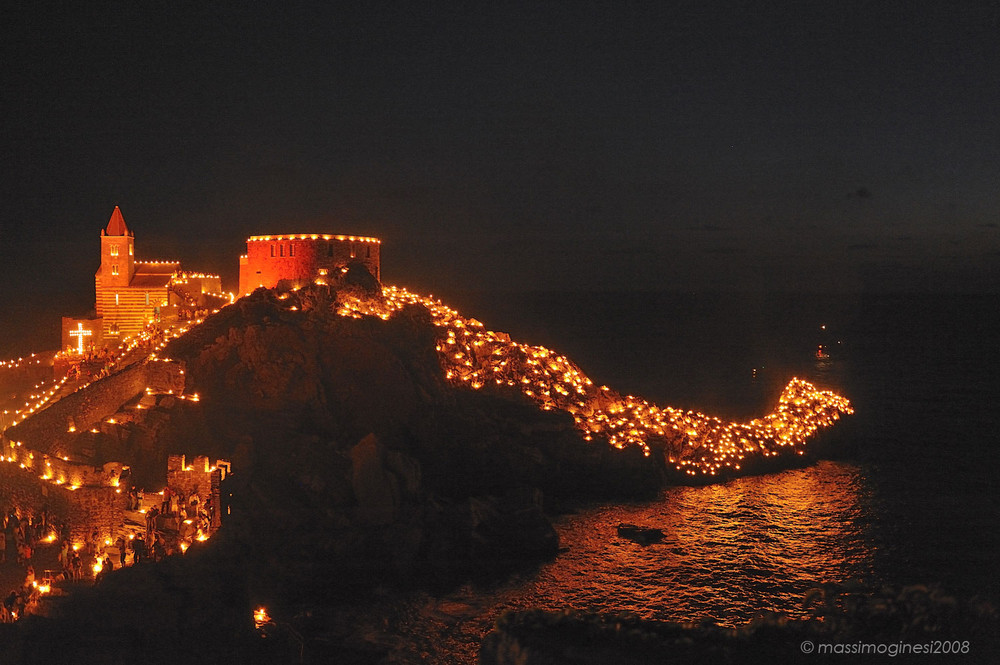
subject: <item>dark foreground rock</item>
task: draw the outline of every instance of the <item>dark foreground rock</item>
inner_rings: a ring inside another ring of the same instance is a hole
[[[619,536],[641,544],[646,545],[662,540],[665,537],[663,531],[657,528],[624,523],[619,523],[616,530]]]
[[[216,663],[221,665],[268,662],[258,657],[261,651],[253,623],[247,583],[241,560],[221,548],[195,544],[185,557],[172,557],[158,564],[145,564],[108,574],[92,587],[70,582],[68,595],[43,601],[45,617],[30,615],[14,624],[0,624],[1,662],[22,665],[46,665],[94,663],[143,663],[153,665],[173,663]]]
[[[479,662],[483,665],[603,665],[614,663],[641,665],[713,663],[815,663],[817,658],[833,662],[870,662],[883,657],[894,662],[925,662],[936,657],[944,662],[997,663],[997,613],[991,605],[977,600],[960,601],[933,587],[913,586],[896,591],[884,590],[874,593],[845,593],[842,587],[831,585],[809,593],[805,602],[814,604],[813,619],[792,621],[774,614],[733,630],[709,624],[682,624],[645,620],[626,615],[530,610],[503,615],[482,644]]]

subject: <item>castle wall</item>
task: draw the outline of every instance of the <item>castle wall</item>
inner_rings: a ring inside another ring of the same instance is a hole
[[[221,460],[212,465],[206,456],[195,457],[189,465],[185,465],[185,457],[181,455],[172,455],[168,457],[167,476],[167,486],[178,495],[181,501],[186,502],[192,493],[196,493],[199,497],[202,509],[208,509],[213,531],[219,527],[220,521],[218,512],[220,508],[220,484],[229,467],[228,462]]]
[[[5,463],[0,465],[0,497],[2,501],[0,510],[8,511],[15,508],[23,516],[31,518],[40,516],[43,509],[48,508],[49,515],[54,518],[59,517],[63,519],[70,513],[68,491],[62,490],[40,480],[34,472],[25,470],[14,464]]]
[[[58,457],[69,452],[76,435],[72,428],[78,431],[86,430],[118,411],[121,405],[143,392],[148,388],[153,392],[184,392],[184,369],[181,363],[161,361],[145,361],[124,369],[63,398],[5,432],[5,436],[9,441],[22,442],[24,447],[49,453]]]
[[[218,275],[199,273],[189,273],[185,272],[177,275],[171,281],[172,285],[187,287],[183,289],[192,295],[199,294],[222,294],[221,279]]]
[[[95,529],[101,538],[114,537],[123,522],[127,498],[116,485],[122,469],[122,463],[110,462],[101,467],[77,463],[61,457],[69,453],[79,432],[101,424],[104,419],[117,412],[121,405],[144,391],[182,393],[184,386],[184,372],[182,363],[163,361],[149,361],[136,364],[65,397],[0,435],[0,507],[15,507],[28,516],[39,515],[46,507],[53,521],[64,521],[69,525],[73,541],[81,544]]]
[[[68,512],[65,519],[69,525],[71,541],[75,543],[81,543],[96,530],[99,540],[110,539],[114,540],[124,522],[124,514],[128,499],[126,494],[119,492],[114,487],[82,487],[77,491],[59,490],[66,493]]]
[[[327,275],[331,276],[352,263],[362,263],[376,279],[380,279],[380,240],[373,238],[354,236],[303,234],[299,235],[253,236],[247,241],[247,255],[240,260],[240,295],[246,295],[258,287],[273,288],[284,280],[294,286],[303,286]]]
[[[216,298],[229,298],[222,293],[221,278],[217,275],[201,273],[191,273],[183,272],[175,275],[170,281],[170,305],[182,309],[187,309],[193,307],[203,307],[211,300],[205,296],[212,296]],[[161,309],[161,315],[165,310]]]
[[[1,460],[36,475],[40,480],[44,480],[57,487],[115,486],[124,466],[119,462],[110,462],[100,467],[74,462],[27,448],[7,440]]]
[[[85,486],[72,489],[68,485],[58,486],[39,478],[33,470],[23,469],[14,463],[1,463],[0,468],[0,510],[17,509],[22,516],[39,517],[43,510],[47,511],[49,522],[68,524],[72,543],[82,544],[96,529],[101,539],[112,537],[123,523],[127,497],[113,486]]]

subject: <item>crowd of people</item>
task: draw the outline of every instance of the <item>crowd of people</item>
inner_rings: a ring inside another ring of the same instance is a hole
[[[161,341],[165,333],[156,323],[150,323],[138,334],[131,337],[128,345],[122,345],[114,349],[104,346],[100,348],[91,347],[81,355],[72,347],[60,352],[57,356],[63,356],[72,360],[66,371],[70,379],[77,380],[93,381],[103,378],[116,370],[117,364],[131,362],[137,355],[145,355]]]
[[[0,516],[0,564],[16,563],[17,566],[25,566],[26,572],[24,583],[19,587],[11,590],[0,604],[0,622],[11,622],[24,614],[24,608],[36,599],[39,592],[33,564],[33,560],[36,548],[42,542],[52,542],[65,530],[64,526],[50,523],[47,508],[43,508],[39,515],[30,517],[23,515],[18,510],[10,510]]]
[[[161,502],[145,511],[146,527],[145,543],[148,556],[156,557],[157,553],[156,548],[161,545],[166,555],[185,550],[193,541],[206,539],[212,530],[212,519],[211,498],[203,503],[199,494],[193,491],[185,495],[174,488],[166,487],[161,494]],[[169,528],[158,528],[164,526]]]
[[[154,503],[127,482],[129,493],[128,510],[144,512],[145,529],[138,525],[125,529],[115,538],[102,538],[96,529],[81,543],[73,544],[67,525],[50,523],[47,507],[35,516],[23,515],[14,508],[0,517],[0,562],[25,567],[26,574],[23,583],[9,592],[0,604],[0,622],[11,622],[24,615],[38,599],[41,594],[50,592],[53,584],[66,581],[74,582],[102,577],[117,569],[159,561],[172,554],[184,552],[194,541],[207,539],[212,529],[212,513],[211,498],[203,502],[198,492],[182,493],[174,488],[165,488]],[[36,579],[33,558],[36,547],[41,543],[56,543],[59,547],[56,568],[44,571],[44,579]],[[118,478],[128,480],[126,471]]]
[[[16,560],[18,565],[30,564],[35,549],[40,541],[47,539],[51,542],[59,531],[56,525],[50,524],[48,518],[48,508],[43,508],[39,515],[34,517],[22,516],[17,510],[11,510],[0,517],[0,563],[4,563],[10,560]]]
[[[100,349],[92,349],[88,351],[71,365],[67,371],[69,378],[73,380],[80,380],[93,381],[107,376],[118,359],[117,352],[108,350],[107,346]]]

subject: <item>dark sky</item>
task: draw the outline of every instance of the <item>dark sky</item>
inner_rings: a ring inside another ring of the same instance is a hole
[[[273,3],[271,10],[252,3],[75,3],[76,9],[29,4],[3,17],[1,275],[3,293],[62,292],[64,279],[91,301],[99,231],[117,203],[136,234],[139,258],[181,258],[187,267],[217,271],[235,288],[237,261],[249,234],[300,231],[357,233],[382,237],[385,280],[436,293],[461,288],[768,290],[1000,291],[1000,8],[997,3],[843,2],[660,2],[470,3]]]

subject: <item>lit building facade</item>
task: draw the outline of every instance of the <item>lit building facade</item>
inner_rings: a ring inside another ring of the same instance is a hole
[[[239,295],[245,295],[260,287],[273,288],[283,284],[290,288],[310,284],[329,276],[333,277],[353,264],[362,264],[374,278],[380,281],[380,239],[368,237],[322,234],[278,235],[252,236],[247,240],[247,254],[240,257],[240,272]]]
[[[95,276],[96,314],[102,321],[102,336],[105,341],[114,342],[139,332],[150,322],[160,320],[168,307],[185,306],[196,306],[196,301],[187,295],[194,292],[196,298],[202,294],[221,292],[220,277],[213,275],[180,273],[180,263],[176,261],[136,261],[134,235],[126,225],[120,210],[116,205],[106,228],[101,231],[101,264]]]

